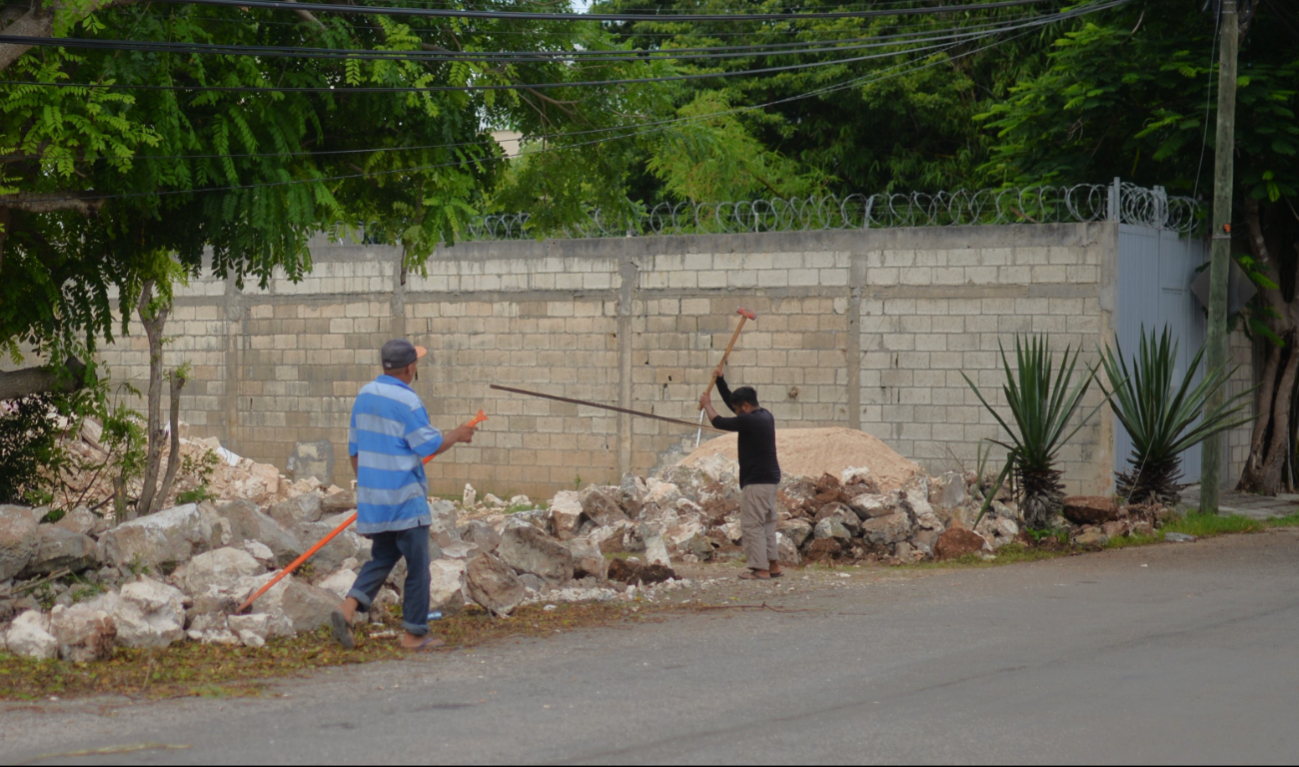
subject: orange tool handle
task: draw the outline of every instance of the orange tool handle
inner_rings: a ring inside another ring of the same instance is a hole
[[[327,544],[357,520],[357,513],[353,513],[345,521],[287,566],[273,578],[241,604],[236,610],[236,614],[242,613],[257,599],[272,588],[281,580],[294,571]],[[481,408],[477,415],[465,425],[475,426],[488,419],[484,412]],[[426,465],[435,456],[430,455],[422,460]]]

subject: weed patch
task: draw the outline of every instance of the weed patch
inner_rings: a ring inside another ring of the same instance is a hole
[[[1181,517],[1170,520],[1161,529],[1163,533],[1174,532],[1188,534],[1201,538],[1229,534],[1261,532],[1265,526],[1262,522],[1238,515],[1218,515],[1193,512]]]

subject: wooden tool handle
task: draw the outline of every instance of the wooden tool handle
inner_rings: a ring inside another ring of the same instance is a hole
[[[747,316],[742,314],[740,322],[735,330],[725,351],[722,359],[717,368],[724,367],[744,325],[748,318]],[[715,369],[708,386],[703,394],[710,394],[716,383],[717,377]],[[703,407],[701,403],[698,408],[702,411]]]

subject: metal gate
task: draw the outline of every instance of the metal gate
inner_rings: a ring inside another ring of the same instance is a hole
[[[1186,238],[1171,230],[1124,224],[1119,224],[1117,285],[1118,303],[1114,327],[1116,336],[1130,365],[1131,359],[1138,351],[1142,329],[1160,331],[1167,324],[1179,344],[1178,365],[1173,374],[1173,381],[1180,381],[1195,354],[1204,342],[1206,335],[1206,317],[1190,288],[1198,268],[1208,260],[1208,248],[1203,240]],[[1114,418],[1114,466],[1116,471],[1126,470],[1130,466],[1131,440],[1120,422]],[[1182,453],[1182,482],[1192,483],[1199,482],[1201,470],[1201,447],[1197,445]],[[1202,365],[1196,381],[1202,377]]]

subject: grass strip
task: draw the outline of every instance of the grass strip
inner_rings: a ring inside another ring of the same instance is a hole
[[[302,676],[318,669],[377,661],[409,659],[411,654],[397,646],[400,621],[389,615],[384,625],[358,626],[356,650],[345,651],[334,642],[328,628],[291,639],[272,639],[261,649],[183,642],[162,650],[117,649],[110,660],[90,663],[22,658],[0,652],[0,701],[35,701],[55,696],[66,699],[97,695],[123,695],[134,698],[155,699],[199,696],[206,697],[259,696],[267,679]],[[476,606],[430,625],[432,634],[448,643],[441,653],[512,637],[552,637],[572,630],[645,620],[653,605],[619,603],[558,604],[549,612],[540,604],[519,608],[510,619],[493,619]],[[390,633],[394,635],[372,638],[371,633]]]

